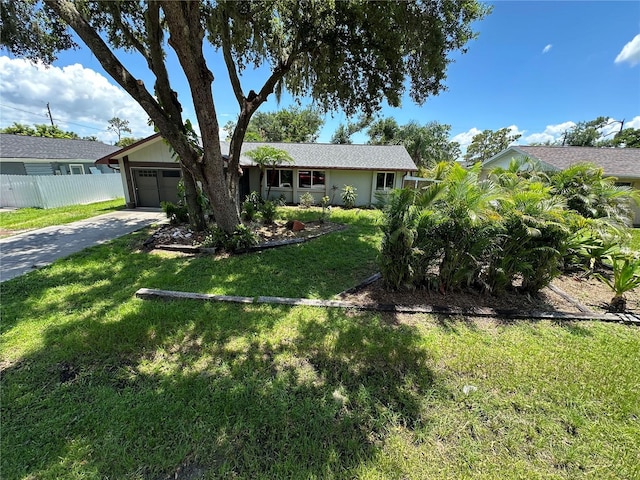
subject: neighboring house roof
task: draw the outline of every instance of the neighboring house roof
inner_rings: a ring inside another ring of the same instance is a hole
[[[0,134],[0,159],[31,159],[54,160],[77,160],[94,161],[121,149],[120,147],[109,145],[96,141],[66,139],[5,134]]]
[[[602,168],[606,175],[629,178],[640,178],[640,148],[607,148],[563,146],[512,146],[483,162],[483,167],[490,167],[496,160],[510,155],[514,156],[527,156],[552,168],[562,170],[576,164],[585,163],[592,163]]]
[[[311,143],[278,143],[244,142],[242,147],[240,163],[244,166],[254,166],[255,164],[250,158],[246,156],[246,152],[266,145],[287,151],[294,160],[293,166],[297,168],[322,169],[384,170],[417,171],[417,168],[406,150],[403,146],[347,145]],[[141,149],[162,139],[158,133],[99,159],[96,163],[117,163],[117,159]],[[229,152],[229,143],[221,142],[222,153]]]

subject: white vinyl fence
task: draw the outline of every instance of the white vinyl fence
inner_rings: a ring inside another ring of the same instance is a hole
[[[12,207],[21,208],[30,207],[49,208],[60,207],[69,205],[84,204],[108,200],[124,196],[123,187],[120,174],[103,174],[101,175],[49,175],[45,176],[29,175],[0,175],[0,207]]]

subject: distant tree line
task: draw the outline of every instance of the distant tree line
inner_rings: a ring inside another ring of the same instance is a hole
[[[27,136],[68,139],[94,141],[98,141],[97,136],[79,136],[76,132],[62,130],[57,125],[35,124],[32,126],[16,122],[0,130],[0,133]],[[131,133],[128,120],[122,120],[116,116],[109,120],[107,129],[117,134],[118,140],[114,145],[124,147],[134,143],[139,140],[133,137],[121,136],[125,132]]]

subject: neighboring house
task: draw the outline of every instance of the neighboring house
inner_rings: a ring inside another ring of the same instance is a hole
[[[240,182],[240,192],[241,198],[253,191],[260,191],[265,197],[271,183],[270,198],[283,198],[288,203],[298,203],[302,194],[310,192],[318,204],[325,195],[329,197],[332,204],[341,205],[341,191],[345,184],[357,188],[357,206],[367,206],[376,202],[375,193],[401,187],[405,176],[418,170],[403,146],[343,145],[307,143],[262,143],[244,142],[240,162],[244,172]],[[176,201],[176,187],[181,175],[179,164],[172,155],[170,149],[160,135],[156,134],[98,160],[97,164],[118,166],[122,176],[127,206],[158,206],[163,201]],[[269,170],[260,184],[260,169],[244,153],[264,145],[268,145],[287,151],[294,160],[294,164],[285,164],[274,171]],[[221,145],[223,153],[229,151],[229,145],[223,141]]]
[[[13,175],[69,175],[107,173],[113,173],[113,169],[106,165],[95,165],[96,160],[119,150],[121,148],[95,141],[65,139],[4,134],[0,134],[0,174]]]
[[[530,158],[539,162],[542,169],[549,171],[562,170],[576,164],[587,163],[592,163],[602,168],[606,176],[616,177],[618,185],[624,185],[640,190],[640,148],[606,148],[563,146],[511,146],[484,162],[482,168],[484,174],[497,167],[507,168],[512,159],[519,159]],[[635,213],[634,224],[640,224],[640,207],[634,206]]]

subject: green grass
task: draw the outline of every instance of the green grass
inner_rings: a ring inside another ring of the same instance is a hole
[[[0,213],[0,228],[4,230],[19,231],[41,228],[56,225],[60,225],[115,211],[124,208],[124,198],[120,198],[112,200],[83,205],[76,205],[49,209],[25,208],[7,212]]]
[[[630,248],[635,251],[640,251],[640,228],[632,228],[631,231],[632,238],[631,239]]]
[[[375,271],[375,256],[380,239],[376,211],[333,211],[332,220],[348,223],[349,228],[301,245],[225,259],[160,257],[138,251],[145,231],[89,250],[2,284],[0,357],[2,361],[2,478],[34,478],[323,478],[402,479],[639,478],[640,406],[638,399],[640,329],[617,324],[528,322],[506,323],[414,315],[407,323],[394,316],[329,309],[254,305],[141,301],[132,296],[139,286],[240,295],[331,296]],[[314,214],[287,211],[288,215],[310,220]],[[465,385],[478,388],[465,394]]]

